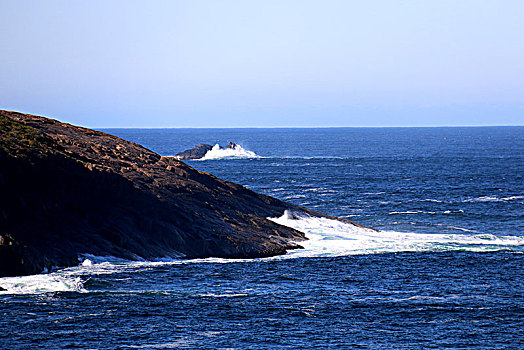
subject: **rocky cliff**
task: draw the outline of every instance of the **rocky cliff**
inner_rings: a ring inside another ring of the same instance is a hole
[[[0,276],[34,274],[53,267],[75,265],[82,254],[119,257],[129,259],[151,259],[165,257],[219,257],[240,258],[273,256],[298,247],[294,242],[306,239],[302,233],[275,223],[265,218],[280,216],[287,209],[307,212],[313,215],[322,215],[266,196],[257,194],[239,185],[219,179],[209,174],[198,171],[171,157],[163,157],[139,145],[108,134],[59,122],[48,118],[0,110]]]

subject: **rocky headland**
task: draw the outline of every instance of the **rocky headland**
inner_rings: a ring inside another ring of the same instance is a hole
[[[237,184],[221,180],[209,174],[199,171],[172,157],[163,157],[139,145],[105,133],[71,125],[43,117],[0,110],[0,276],[25,275],[78,264],[80,255],[113,256],[131,260],[176,257],[194,258],[201,257],[249,258],[284,254],[287,250],[299,248],[298,242],[305,239],[304,234],[291,228],[276,224],[266,218],[281,216],[285,209],[317,216],[325,215],[253,192]]]

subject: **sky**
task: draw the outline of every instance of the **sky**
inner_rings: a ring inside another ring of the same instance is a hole
[[[47,116],[71,123],[95,128],[116,127],[274,127],[524,125],[524,0],[350,1],[265,0],[211,1],[81,1],[75,0],[53,1],[0,0],[0,108]]]

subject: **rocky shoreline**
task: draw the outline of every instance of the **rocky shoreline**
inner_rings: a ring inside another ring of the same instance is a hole
[[[57,267],[77,265],[80,254],[117,257],[127,259],[150,259],[170,257],[196,258],[201,257],[249,258],[279,255],[300,247],[296,242],[306,239],[303,233],[275,223],[266,218],[281,216],[285,209],[317,216],[325,215],[253,192],[241,186],[196,170],[173,157],[163,157],[139,145],[105,133],[67,124],[48,118],[0,110],[0,276],[8,276],[34,274]]]

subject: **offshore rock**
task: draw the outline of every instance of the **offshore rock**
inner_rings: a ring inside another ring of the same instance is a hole
[[[230,141],[226,147],[228,149],[234,149],[238,146],[237,144]]]
[[[191,149],[181,152],[175,155],[175,159],[176,158],[180,160],[190,160],[203,158],[207,152],[211,150],[214,147],[208,144],[198,144]]]
[[[179,160],[191,160],[200,159],[204,157],[208,151],[212,150],[213,146],[206,144],[198,144],[191,149],[178,153],[174,157]],[[235,149],[238,145],[230,141],[226,147],[220,147],[220,149]]]

